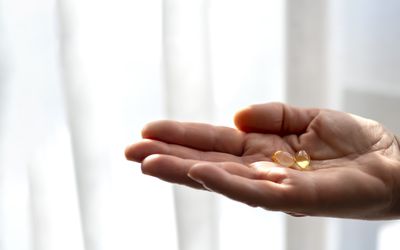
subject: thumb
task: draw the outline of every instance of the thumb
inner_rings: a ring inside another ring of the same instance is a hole
[[[295,107],[281,103],[267,103],[265,104],[252,105],[237,112],[234,118],[234,121],[237,128],[245,132],[270,133],[283,135],[288,134],[299,134],[305,131],[312,120],[317,116],[320,111],[319,109],[311,109]]]

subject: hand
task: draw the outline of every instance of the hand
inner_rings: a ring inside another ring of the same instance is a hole
[[[182,123],[174,121],[159,121],[148,124],[142,131],[143,140],[128,147],[126,151],[127,159],[142,163],[142,172],[169,182],[182,184],[195,188],[201,188],[220,193],[235,200],[251,205],[298,215],[324,216],[366,219],[386,219],[400,217],[400,154],[399,143],[393,135],[377,122],[337,111],[317,109],[304,109],[276,103],[251,106],[238,112],[235,117],[235,123],[239,130],[231,128],[194,123]],[[271,156],[277,149],[293,153],[303,149],[311,156],[311,171],[301,171],[289,168],[281,167],[271,162]]]

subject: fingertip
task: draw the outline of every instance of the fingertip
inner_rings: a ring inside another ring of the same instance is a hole
[[[213,166],[209,165],[211,164],[204,163],[200,163],[193,165],[190,169],[187,176],[198,182],[203,180],[205,175],[213,171]]]
[[[125,155],[126,159],[131,161],[140,162],[142,161],[144,157],[142,155],[140,148],[140,143],[135,143],[130,145],[125,148]]]
[[[251,105],[241,109],[235,114],[234,118],[234,122],[237,128],[245,132],[268,132],[276,130],[276,120],[280,121],[281,117],[282,110],[285,104],[278,102],[270,102],[268,103]]]
[[[129,160],[131,160],[137,162],[141,162],[148,156],[157,153],[163,153],[167,151],[163,145],[160,142],[149,139],[143,139],[141,140],[128,146],[125,150],[125,157]]]
[[[141,169],[143,174],[150,175],[154,175],[156,167],[160,165],[161,163],[160,161],[162,160],[160,154],[154,154],[147,156],[142,162]]]
[[[252,107],[253,106],[248,106],[246,107],[241,109],[236,112],[234,116],[234,123],[237,128],[243,131],[245,128],[245,121],[248,120],[249,114],[251,113]]]
[[[224,172],[228,173],[223,169],[218,166],[217,163],[197,163],[191,167],[188,173],[188,176],[193,179],[197,181],[202,183],[207,182],[213,182],[220,179]]]
[[[133,157],[131,155],[132,150],[131,149],[132,145],[130,145],[126,147],[124,151],[124,155],[127,160],[132,160],[134,161]]]
[[[199,163],[192,166],[187,175],[189,178],[203,186],[203,188],[209,191],[217,192],[215,189],[216,183],[220,182],[221,178],[221,172],[219,171],[224,171],[213,164],[205,163]]]
[[[143,139],[144,138],[150,138],[153,132],[154,132],[154,128],[158,126],[157,125],[161,122],[159,121],[152,121],[154,122],[150,122],[143,126],[141,133]]]
[[[150,124],[149,122],[148,124],[144,125],[141,131],[141,134],[142,138],[147,138],[148,133]]]

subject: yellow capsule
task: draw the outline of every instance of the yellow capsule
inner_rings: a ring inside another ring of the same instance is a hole
[[[279,150],[274,153],[272,157],[272,160],[280,165],[287,167],[292,167],[295,163],[295,159],[292,154],[288,153],[289,152],[281,151]]]
[[[303,170],[308,168],[310,164],[310,157],[305,150],[298,151],[295,157],[296,164]]]

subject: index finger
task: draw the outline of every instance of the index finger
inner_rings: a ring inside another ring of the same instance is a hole
[[[142,131],[142,138],[157,140],[172,144],[176,144],[197,149],[204,151],[213,151],[227,153],[239,156],[242,155],[244,140],[244,133],[232,128],[218,126],[214,126],[207,124],[197,123],[181,122],[166,120],[152,122],[146,125]]]

